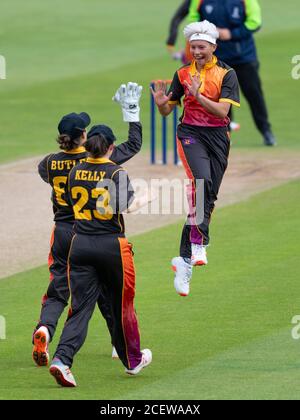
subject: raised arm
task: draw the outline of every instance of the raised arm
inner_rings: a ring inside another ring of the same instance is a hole
[[[169,115],[178,104],[180,104],[181,98],[184,94],[184,89],[179,79],[177,71],[175,73],[168,93],[166,93],[167,89],[167,85],[166,82],[160,80],[155,82],[154,89],[151,86],[151,91],[155,102],[161,115],[165,116]]]
[[[127,85],[123,84],[120,86],[113,98],[113,100],[121,105],[123,116],[123,121],[129,123],[128,140],[117,146],[114,151],[111,157],[112,161],[120,165],[129,160],[139,152],[142,146],[142,126],[140,122],[140,110],[139,103],[142,91],[142,86],[140,86],[136,83],[130,82]]]
[[[150,87],[155,103],[156,104],[161,115],[166,116],[170,114],[176,105],[177,104],[170,104],[169,102],[172,96],[172,92],[170,92],[167,96],[166,92],[167,88],[166,82],[162,81],[156,81],[154,84],[154,88]]]
[[[130,122],[129,125],[128,140],[122,143],[116,147],[110,159],[117,164],[121,165],[129,160],[137,154],[140,150],[142,146],[142,126],[140,122]]]

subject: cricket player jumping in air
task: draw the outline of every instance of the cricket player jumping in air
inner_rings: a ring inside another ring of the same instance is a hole
[[[52,186],[52,199],[55,225],[51,237],[50,250],[48,262],[50,274],[50,281],[48,289],[43,297],[40,318],[33,335],[33,359],[38,366],[47,366],[49,361],[48,345],[52,340],[55,333],[58,321],[64,309],[67,305],[70,295],[67,274],[67,261],[70,247],[73,236],[74,216],[72,207],[66,200],[67,181],[70,170],[76,165],[87,159],[87,153],[84,147],[86,139],[86,128],[90,123],[90,117],[85,113],[78,114],[72,113],[63,117],[58,126],[59,133],[58,142],[62,151],[48,155],[41,161],[38,168],[41,178]],[[142,144],[142,127],[139,121],[130,121],[129,127],[128,141],[115,147],[110,159],[117,164],[122,164],[130,159],[140,151]],[[105,285],[99,295],[98,304],[100,310],[106,321],[111,337],[113,329],[110,304],[105,297]],[[141,92],[136,89],[137,84],[131,82],[128,86],[127,93],[131,93],[131,100],[135,101],[138,105]],[[115,139],[114,135],[109,127],[103,125],[98,127],[103,135]],[[113,347],[112,357],[117,359],[118,355]]]
[[[269,117],[261,80],[259,73],[259,60],[255,43],[254,34],[262,27],[262,15],[259,0],[191,0],[188,19],[189,23],[206,20],[206,19],[215,24],[219,33],[218,48],[216,52],[217,57],[235,70],[237,75],[240,87],[250,107],[253,119],[258,130],[262,134],[264,146],[271,147],[276,146],[276,139],[273,133]],[[230,125],[232,130],[237,130],[239,125],[236,123]],[[189,48],[187,42],[187,59]],[[232,112],[228,116],[233,119]]]
[[[239,91],[237,77],[235,71],[223,62],[218,60],[214,54],[219,33],[215,26],[207,21],[188,24],[184,29],[184,35],[190,43],[190,49],[193,59],[191,63],[182,67],[175,73],[168,94],[165,83],[157,82],[152,93],[160,113],[164,116],[168,116],[184,96],[184,109],[177,130],[177,144],[179,155],[184,165],[190,184],[187,194],[190,210],[187,220],[183,228],[180,249],[180,256],[172,259],[172,266],[175,272],[174,286],[178,294],[186,297],[189,293],[193,267],[207,264],[206,248],[209,243],[209,224],[222,180],[227,167],[230,144],[228,129],[230,121],[228,114],[232,105],[239,106]],[[200,180],[204,180],[204,194],[202,199],[201,184]],[[204,215],[200,218],[199,209],[204,209]],[[198,202],[199,196],[204,202]]]

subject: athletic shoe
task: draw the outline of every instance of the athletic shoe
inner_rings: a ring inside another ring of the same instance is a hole
[[[239,123],[232,121],[230,123],[230,131],[235,132],[235,131],[239,131],[241,127],[241,125]]]
[[[55,378],[58,384],[64,387],[76,387],[77,385],[75,380],[71,372],[69,367],[63,364],[60,359],[56,358],[52,361],[52,363],[49,370],[51,375]]]
[[[192,265],[185,262],[183,258],[181,257],[174,257],[171,262],[173,271],[175,272],[174,285],[175,288],[177,293],[182,296],[187,296],[189,293],[190,288],[189,285],[192,275]]]
[[[206,246],[195,244],[192,243],[191,247],[192,253],[191,260],[191,264],[194,266],[198,266],[207,265],[208,263],[206,251]]]
[[[34,333],[33,340],[33,345],[34,343],[32,354],[33,359],[35,363],[39,366],[48,366],[49,360],[48,345],[50,338],[50,336],[47,328],[43,326],[42,326]]]
[[[267,146],[275,146],[276,144],[276,140],[272,132],[270,131],[266,131],[263,136],[264,140],[264,145]]]
[[[137,375],[141,370],[149,365],[152,361],[152,354],[151,350],[147,349],[143,349],[145,350],[141,350],[142,355],[142,359],[139,365],[138,365],[133,369],[125,369],[125,372],[130,375]]]
[[[112,359],[119,359],[119,357],[115,347],[113,345],[112,350]]]

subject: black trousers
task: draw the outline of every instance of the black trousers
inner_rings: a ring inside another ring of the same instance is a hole
[[[177,140],[178,152],[190,182],[187,192],[187,196],[189,205],[189,214],[186,222],[183,228],[180,249],[180,256],[186,258],[191,258],[191,243],[202,245],[208,245],[209,241],[209,226],[212,213],[217,199],[220,186],[228,164],[228,158],[230,147],[230,141],[227,127],[219,127],[215,128],[190,126],[183,124],[179,124],[177,132]]]
[[[141,362],[142,354],[140,350],[140,338],[137,319],[134,309],[135,283],[135,272],[131,246],[126,238],[115,235],[84,235],[76,234],[71,245],[69,259],[69,282],[71,293],[71,309],[54,357],[58,358],[65,364],[71,367],[75,356],[85,341],[88,329],[88,324],[104,284],[107,290],[113,327],[112,331],[113,341],[119,356],[125,367],[130,369],[134,368]]]
[[[253,118],[257,128],[263,135],[267,130],[271,130],[271,126],[269,120],[267,108],[263,93],[261,80],[259,74],[259,62],[250,62],[252,63],[241,64],[237,65],[228,63],[236,72],[241,89],[250,107]],[[231,121],[233,117],[232,106],[229,115]]]
[[[71,243],[74,235],[73,228],[73,223],[57,222],[54,227],[51,235],[50,244],[50,250],[48,259],[48,263],[50,274],[50,281],[47,292],[42,299],[42,307],[38,324],[35,329],[35,331],[41,326],[47,326],[52,341],[52,339],[55,333],[58,321],[65,308],[68,304],[70,293],[68,284],[67,265],[68,257]],[[107,300],[105,286],[103,285],[98,301],[98,306],[107,324],[108,329],[112,338],[112,317],[110,311],[110,305]]]

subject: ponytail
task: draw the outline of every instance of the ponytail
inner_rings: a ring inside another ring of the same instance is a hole
[[[70,139],[72,138],[68,135],[66,134],[62,134],[58,136],[57,141],[61,150],[69,151],[78,147],[79,147],[81,141],[81,137],[79,137],[75,139]]]
[[[102,135],[98,134],[91,137],[86,141],[85,146],[86,149],[90,154],[93,158],[99,158],[105,155],[109,149],[110,145],[106,138]]]

